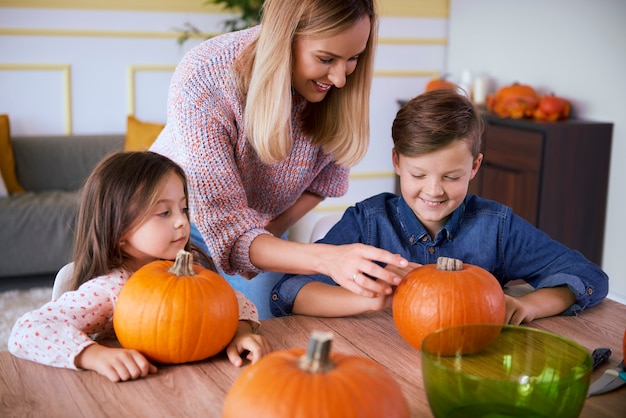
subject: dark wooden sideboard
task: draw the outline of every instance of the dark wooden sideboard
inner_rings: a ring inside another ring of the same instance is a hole
[[[560,242],[579,251],[593,262],[600,265],[602,260],[609,171],[613,124],[572,119],[558,122],[537,122],[530,120],[503,119],[493,115],[484,114],[485,126],[483,146],[484,160],[476,177],[470,184],[470,192],[508,205],[518,214]]]

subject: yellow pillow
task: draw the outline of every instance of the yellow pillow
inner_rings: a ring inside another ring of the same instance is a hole
[[[124,149],[126,151],[144,151],[149,149],[149,148],[156,139],[164,127],[164,124],[142,122],[130,114],[127,119],[127,128]]]
[[[0,117],[0,171],[8,192],[10,193],[25,192],[24,188],[20,185],[15,173],[15,162],[10,135],[10,131],[9,118],[7,114],[2,114]]]

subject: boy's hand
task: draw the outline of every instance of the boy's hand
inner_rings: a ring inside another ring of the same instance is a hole
[[[506,311],[505,322],[513,325],[517,325],[530,322],[536,319],[557,315],[563,312],[576,302],[576,298],[573,292],[566,286],[558,286],[550,288],[541,288],[524,295],[517,298],[505,295]]]
[[[95,343],[85,348],[75,359],[75,365],[80,368],[93,370],[114,382],[129,380],[147,376],[149,374],[157,372],[157,368],[146,359],[142,354],[135,350],[113,347],[108,347]]]
[[[229,359],[234,366],[239,367],[243,365],[243,361],[241,357],[242,353],[247,352],[246,359],[251,361],[252,363],[256,363],[260,358],[272,351],[271,346],[265,337],[261,335],[253,333],[251,325],[246,321],[240,321],[236,335],[226,349],[226,353]]]

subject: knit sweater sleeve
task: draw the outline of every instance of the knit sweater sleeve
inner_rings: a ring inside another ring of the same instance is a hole
[[[59,298],[46,304],[39,309],[27,313],[18,319],[10,334],[8,348],[13,355],[46,365],[63,368],[76,369],[74,362],[76,356],[99,337],[114,337],[112,319],[116,298],[128,277],[127,272],[115,271],[110,274],[93,279],[83,284],[78,290],[63,293]]]

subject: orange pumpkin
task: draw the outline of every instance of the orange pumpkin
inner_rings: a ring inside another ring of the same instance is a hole
[[[246,368],[238,377],[228,392],[223,405],[222,418],[248,417],[263,418],[304,418],[335,417],[390,418],[409,417],[409,408],[398,383],[386,369],[372,359],[338,353],[330,353],[332,333],[314,332],[311,337],[307,351],[300,349],[285,350],[272,352]]]
[[[429,81],[426,85],[424,91],[427,92],[432,90],[443,89],[447,89],[456,91],[458,87],[457,85],[449,81],[442,77],[438,78],[434,78]]]
[[[235,335],[238,324],[238,302],[233,289],[225,279],[216,273],[197,265],[193,265],[192,253],[180,250],[175,261],[154,261],[137,270],[129,279],[120,293],[114,310],[113,323],[118,340],[123,347],[137,350],[153,361],[163,363],[182,363],[200,360],[213,356],[223,350]]]
[[[540,98],[537,108],[533,111],[533,119],[541,121],[554,121],[566,119],[569,117],[570,109],[570,105],[569,101],[561,97],[556,96],[552,94]]]
[[[527,117],[531,117],[538,104],[538,97],[534,88],[529,85],[521,84],[516,82],[509,86],[502,87],[494,94],[490,94],[487,99],[487,108],[502,118],[512,118],[517,119]]]
[[[396,290],[393,302],[393,318],[400,335],[415,348],[420,349],[423,339],[429,334],[441,328],[467,324],[484,323],[503,324],[505,319],[505,304],[504,293],[498,281],[492,274],[478,266],[463,263],[459,260],[440,256],[436,264],[430,264],[419,267],[407,274]]]

